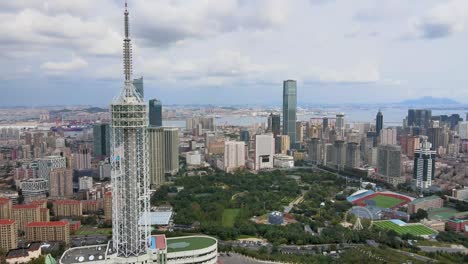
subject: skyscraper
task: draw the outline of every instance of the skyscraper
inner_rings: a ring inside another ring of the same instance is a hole
[[[245,143],[241,141],[226,141],[225,143],[224,162],[224,170],[227,172],[231,172],[237,169],[241,168],[245,166]]]
[[[281,131],[281,118],[279,114],[275,114],[271,113],[268,118],[268,131],[274,134],[275,139],[277,135],[280,135]]]
[[[344,138],[345,125],[344,116],[345,116],[344,113],[339,113],[336,115],[336,119],[335,128],[336,134],[339,139],[343,140]]]
[[[321,164],[323,160],[323,146],[322,141],[318,138],[312,138],[309,143],[309,147],[308,151],[309,159],[313,164]]]
[[[142,95],[134,86],[132,80],[132,47],[129,35],[129,12],[125,7],[125,33],[123,59],[124,71],[124,85],[120,95],[111,103],[111,148],[112,174],[111,178],[112,190],[112,204],[113,218],[112,247],[117,253],[118,258],[128,258],[137,257],[147,252],[150,229],[145,217],[140,221],[142,214],[149,211],[148,149],[148,140],[147,136],[148,120],[147,108]],[[141,262],[131,261],[137,263]]]
[[[274,143],[274,139],[272,134],[267,134],[263,135],[255,135],[255,170],[269,169],[273,168]]]
[[[250,141],[250,134],[248,130],[244,130],[240,131],[240,140],[246,142],[244,143],[248,145]],[[208,145],[208,142],[206,142],[206,145]]]
[[[434,180],[435,170],[435,165],[436,151],[431,150],[432,144],[428,140],[427,136],[421,136],[420,141],[420,148],[415,151],[414,156],[414,164],[413,179],[415,180],[417,189],[420,190],[428,188],[432,185],[432,181]]]
[[[136,89],[136,91],[140,94],[141,98],[144,98],[144,92],[143,77],[141,77],[133,80],[133,84]]]
[[[431,110],[421,109],[409,109],[408,112],[407,122],[407,126],[419,128],[420,133],[425,134],[426,134],[426,131],[429,127],[432,115],[432,111]]]
[[[148,127],[149,149],[149,175],[151,188],[155,189],[161,185],[165,181],[164,174],[165,173],[164,166],[164,127]]]
[[[95,124],[93,127],[94,149],[94,156],[109,156],[110,154],[110,128],[109,124]]]
[[[162,126],[162,102],[156,99],[152,99],[150,100],[149,101],[149,125],[154,127],[158,127]]]
[[[358,143],[353,142],[349,142],[347,143],[346,156],[346,167],[352,168],[356,168],[359,167],[360,163],[360,147]]]
[[[302,143],[304,140],[304,125],[303,123],[299,121],[300,122],[296,122],[296,140],[298,143]]]
[[[376,131],[377,135],[380,135],[380,131],[382,130],[383,126],[383,115],[380,110],[379,110],[376,116]]]
[[[287,80],[283,82],[283,135],[289,135],[291,144],[294,146],[296,142],[296,128],[297,94],[297,85],[296,81],[292,80]]]
[[[164,156],[163,154],[164,161],[164,165],[165,173],[173,175],[177,173],[179,169],[179,137],[177,128],[170,127],[166,127],[164,130],[164,139],[163,143],[164,147]]]
[[[378,148],[377,159],[377,163],[378,173],[385,177],[386,181],[396,186],[397,185],[404,182],[404,177],[401,177],[401,147],[394,145],[379,145]]]

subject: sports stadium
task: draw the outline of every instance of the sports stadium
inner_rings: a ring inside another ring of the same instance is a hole
[[[346,200],[354,205],[363,206],[370,206],[377,207],[385,209],[392,209],[400,207],[405,205],[415,199],[408,196],[393,192],[388,191],[380,192],[375,192],[371,190],[359,190],[348,197]]]

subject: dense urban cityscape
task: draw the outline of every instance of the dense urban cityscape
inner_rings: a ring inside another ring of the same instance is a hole
[[[297,101],[302,83],[288,78],[270,89],[282,90],[282,105],[221,105],[214,100],[210,105],[167,105],[162,99],[145,97],[146,77],[134,78],[130,7],[125,1],[123,16],[123,84],[117,96],[106,98],[109,107],[91,105],[67,105],[24,107],[0,107],[0,263],[45,263],[49,264],[98,263],[157,263],[161,264],[212,263],[468,263],[468,107],[452,100],[429,97],[392,104],[307,105]]]

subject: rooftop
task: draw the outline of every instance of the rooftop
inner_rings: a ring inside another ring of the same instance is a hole
[[[76,262],[83,263],[94,263],[100,260],[104,260],[108,247],[107,243],[103,245],[98,245],[82,247],[71,248],[65,251],[60,260],[60,263],[67,264],[78,263]]]
[[[57,200],[53,202],[56,204],[68,204],[73,205],[77,204],[76,205],[81,203],[81,201],[75,200]]]
[[[169,253],[174,252],[178,252],[192,250],[197,250],[205,248],[216,244],[218,242],[213,238],[205,236],[187,236],[189,237],[167,238],[167,252]]]
[[[10,202],[8,201],[12,201],[8,198],[4,198],[0,197],[0,204],[4,204]]]
[[[55,227],[64,226],[68,225],[68,222],[64,221],[53,221],[51,222],[31,222],[26,225],[26,227]]]
[[[28,204],[24,205],[13,205],[12,208],[15,209],[34,209],[39,208],[39,205],[31,204]]]
[[[412,201],[410,204],[417,204],[422,202],[434,200],[438,199],[442,199],[438,196],[433,195],[433,196],[424,197],[422,198],[418,198]]]
[[[14,223],[16,222],[14,220],[6,219],[0,219],[0,225],[10,225]]]

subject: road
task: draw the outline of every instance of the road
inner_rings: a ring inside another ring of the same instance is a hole
[[[409,257],[411,257],[418,260],[429,263],[434,263],[438,262],[438,261],[427,257],[416,254],[413,253],[400,250],[389,248],[390,249],[394,251],[396,251]]]
[[[239,264],[243,263],[252,264],[275,264],[280,262],[275,262],[263,261],[255,260],[248,257],[244,256],[234,253],[229,253],[230,257],[226,254],[222,254],[218,257],[218,261],[222,264]]]
[[[459,248],[445,247],[427,246],[418,246],[422,251],[427,252],[435,252],[440,251],[438,252],[456,253],[462,253],[466,254],[468,253],[468,249],[464,248]]]

